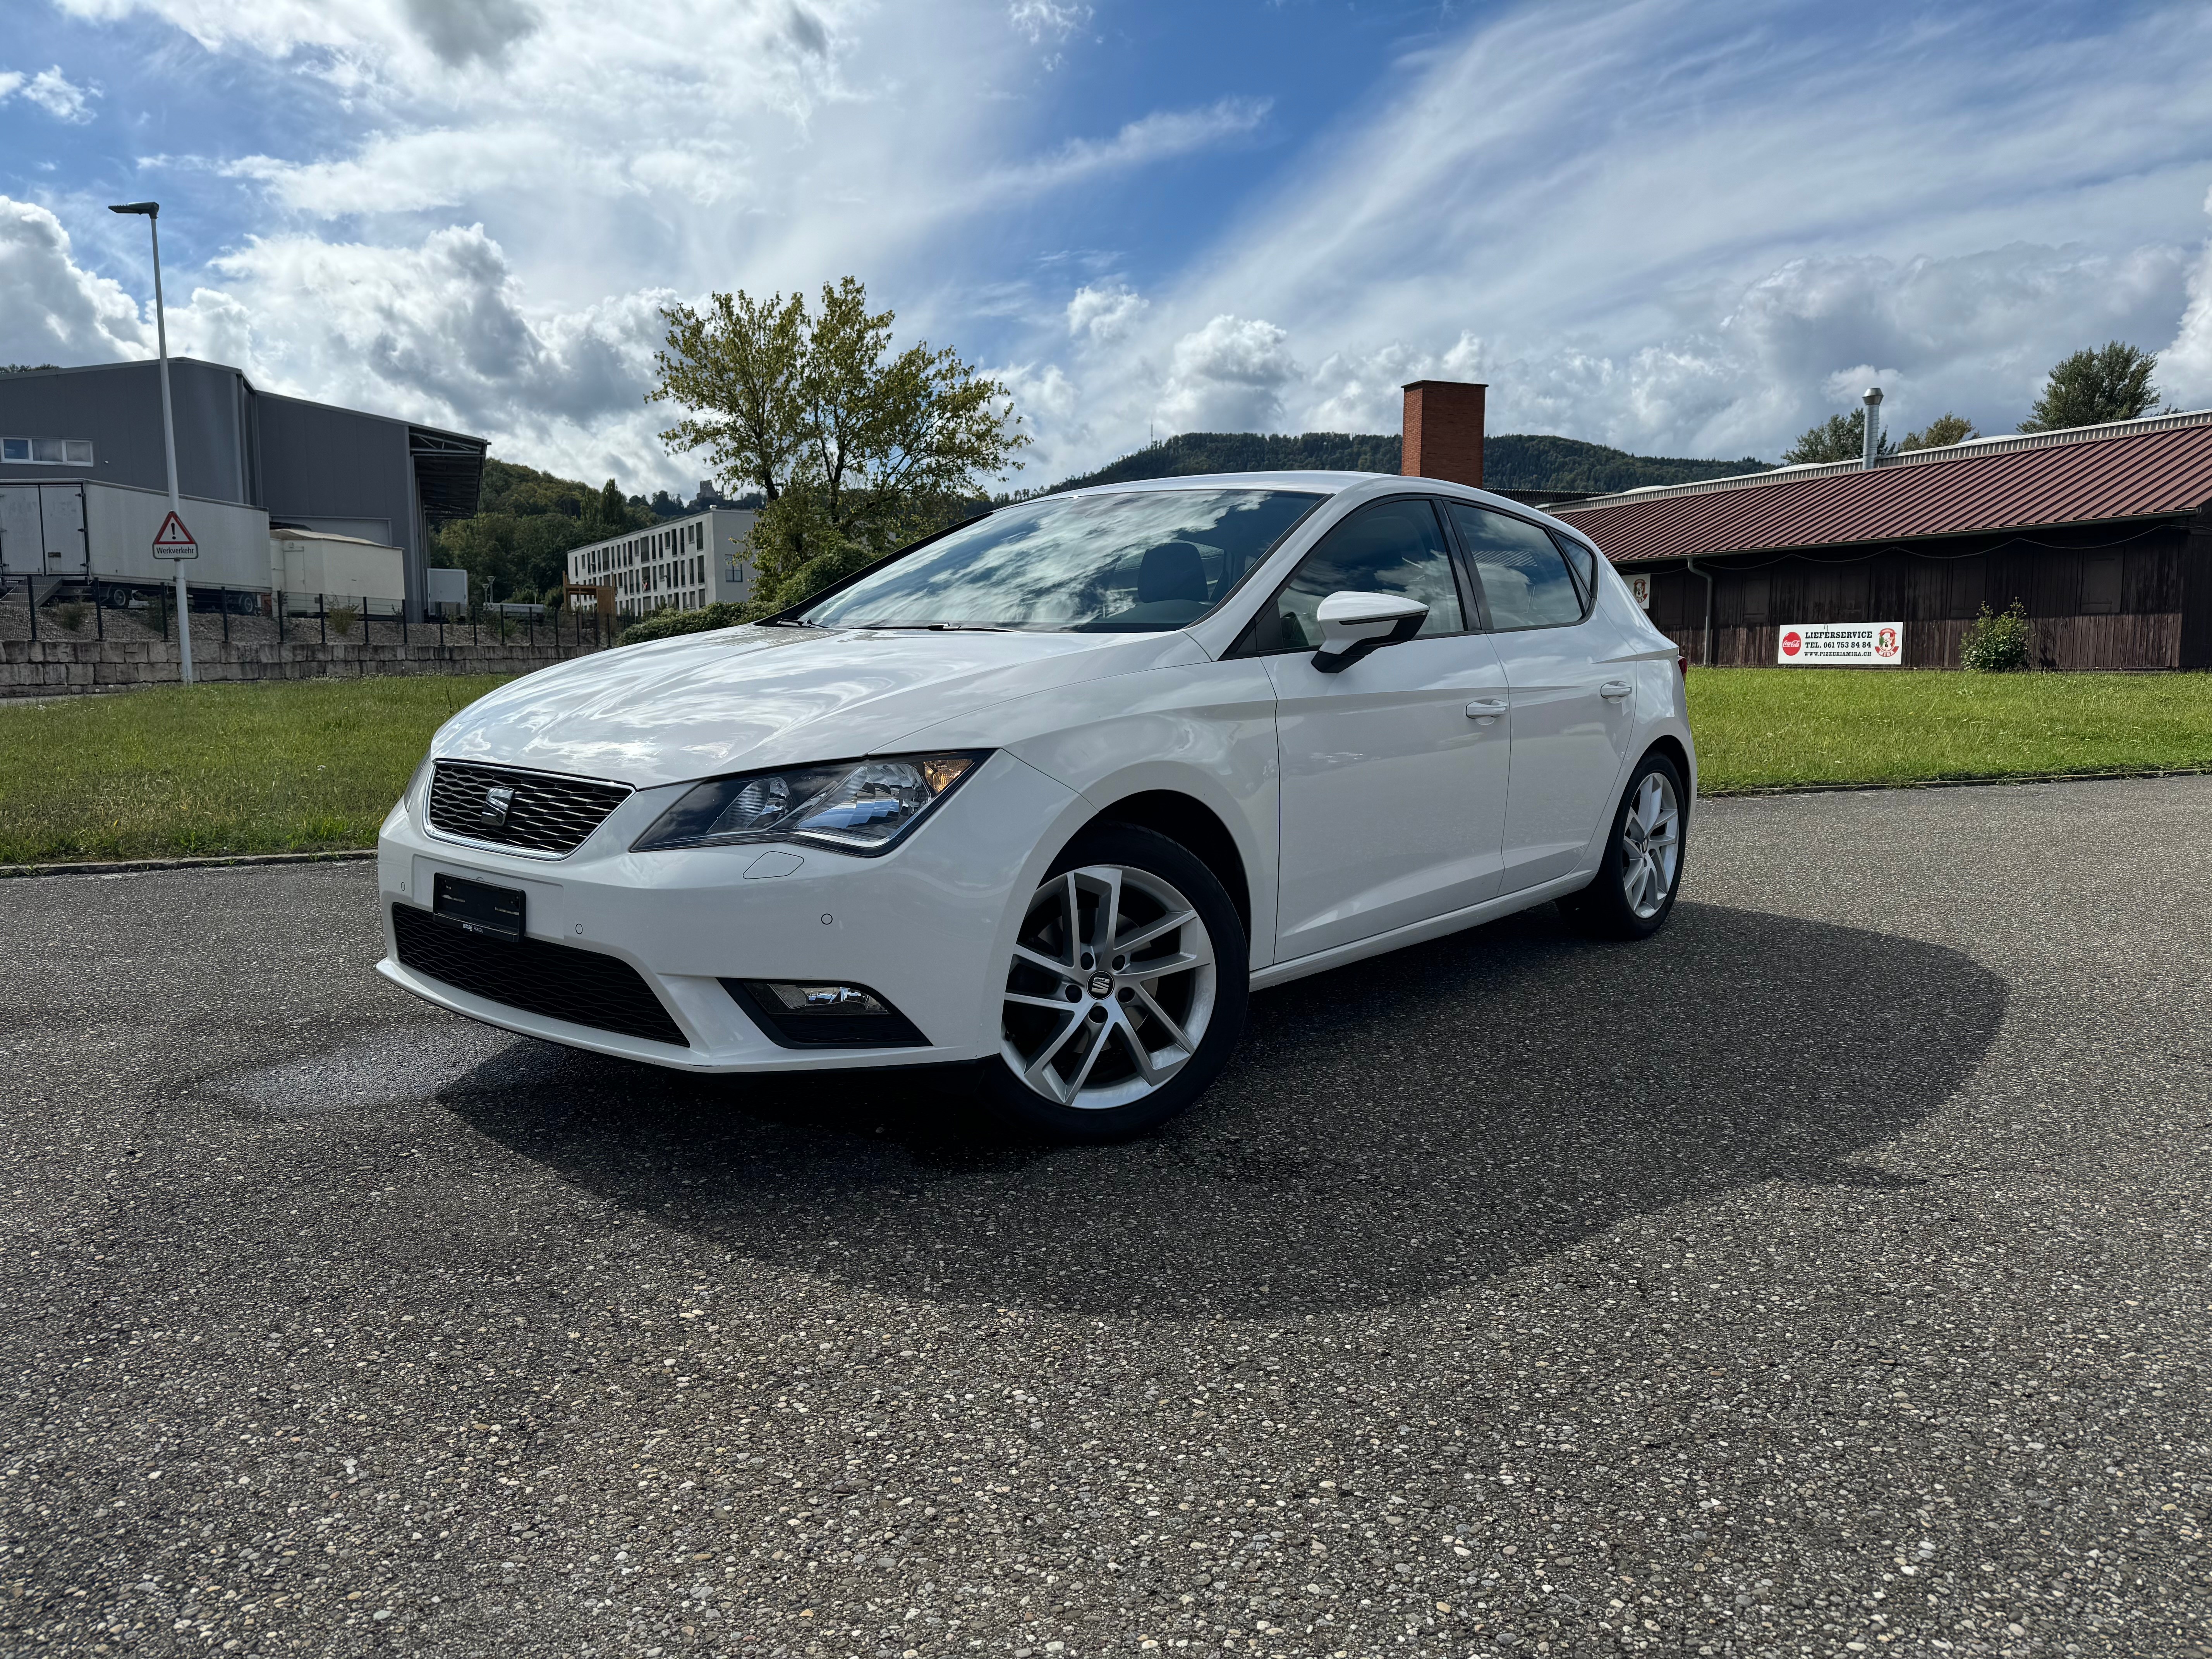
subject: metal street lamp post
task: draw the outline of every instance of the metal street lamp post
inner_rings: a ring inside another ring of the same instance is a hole
[[[155,295],[163,430],[170,511],[180,520],[180,502],[158,244],[158,215],[161,206],[156,201],[110,205],[113,213],[147,216],[151,234]],[[181,680],[185,685],[194,684],[188,601],[188,586],[184,560],[175,560]]]

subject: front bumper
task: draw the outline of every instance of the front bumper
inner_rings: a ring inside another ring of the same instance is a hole
[[[554,860],[455,841],[428,831],[410,799],[389,816],[379,840],[380,911],[386,951],[377,971],[427,1000],[488,1024],[559,1043],[683,1070],[719,1073],[835,1069],[970,1060],[999,1052],[1000,992],[1014,928],[1048,860],[1085,812],[1079,795],[1001,751],[890,854],[864,859],[803,843],[715,847],[635,854],[629,846],[688,786],[643,789],[628,799],[570,855]],[[428,910],[439,873],[522,890],[531,939],[612,956],[635,969],[683,1033],[685,1047],[544,1016],[462,989],[401,963],[392,917],[395,903]],[[721,984],[723,979],[864,984],[887,998],[927,1039],[923,1047],[793,1049],[772,1040]]]

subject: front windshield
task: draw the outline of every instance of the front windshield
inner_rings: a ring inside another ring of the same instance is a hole
[[[986,627],[1073,631],[1160,631],[1182,628],[1206,614],[1324,496],[1312,492],[1257,489],[1197,489],[1060,495],[1004,508],[918,549],[800,614],[803,621],[823,627]]]

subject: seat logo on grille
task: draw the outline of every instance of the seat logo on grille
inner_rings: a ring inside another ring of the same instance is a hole
[[[503,826],[506,823],[517,791],[514,787],[495,786],[486,787],[479,817],[485,823]]]

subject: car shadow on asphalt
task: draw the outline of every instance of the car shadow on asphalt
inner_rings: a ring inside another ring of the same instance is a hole
[[[471,1126],[597,1195],[741,1254],[890,1292],[1002,1305],[1166,1317],[1266,1317],[1407,1302],[1508,1271],[1622,1221],[1756,1183],[1895,1183],[1854,1158],[1935,1112],[1966,1083],[1995,1037],[2007,1006],[2005,982],[1960,951],[1876,932],[1685,902],[1663,935],[1640,946],[1592,943],[1572,933],[1550,907],[1255,997],[1246,1041],[1218,1084],[1184,1117],[1147,1139],[1103,1148],[1016,1146],[975,1114],[954,1074],[849,1073],[779,1081],[700,1079],[576,1053],[550,1065],[537,1044],[484,1060],[439,1093]]]

